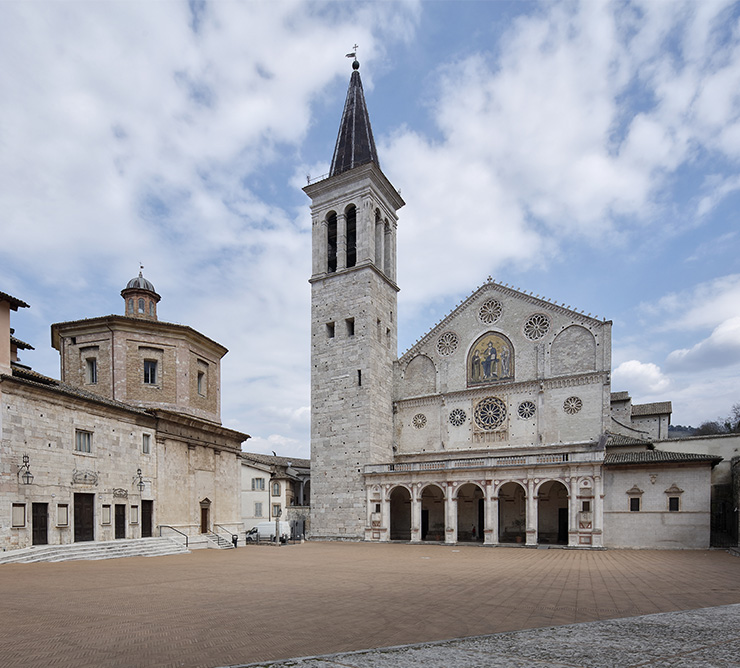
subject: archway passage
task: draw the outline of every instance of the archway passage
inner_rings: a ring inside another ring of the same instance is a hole
[[[443,491],[436,485],[429,485],[422,490],[422,516],[421,539],[431,541],[445,541],[445,499]]]
[[[509,482],[502,485],[498,493],[499,505],[499,543],[526,543],[526,497],[524,488],[516,482]]]
[[[390,498],[390,540],[410,541],[411,537],[411,496],[408,490],[404,487],[396,487],[391,491]]]
[[[538,544],[568,544],[568,494],[567,489],[563,483],[556,481],[548,481],[541,485],[538,492]]]
[[[478,484],[468,483],[460,487],[457,496],[457,525],[458,529],[457,542],[482,542],[484,525],[484,495]]]

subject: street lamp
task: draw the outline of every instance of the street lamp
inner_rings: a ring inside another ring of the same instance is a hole
[[[134,479],[138,488],[140,493],[144,493],[143,492],[145,488],[145,483],[143,479],[142,472],[141,468],[137,469],[136,477]],[[136,482],[136,481],[138,477],[138,482]]]
[[[24,485],[28,485],[32,484],[34,477],[30,470],[30,459],[28,454],[24,454],[22,457],[22,464],[18,468],[18,474],[21,478]]]

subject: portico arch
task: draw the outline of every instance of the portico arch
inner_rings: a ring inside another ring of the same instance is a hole
[[[499,543],[523,543],[526,539],[526,491],[520,483],[512,481],[502,485],[498,491],[499,523]]]
[[[390,493],[390,539],[411,541],[411,495],[408,489],[403,486],[397,486],[392,489]]]
[[[539,486],[537,494],[538,500],[538,534],[537,543],[542,544],[568,544],[568,505],[569,501],[567,488],[561,481],[549,480],[544,482]]]
[[[421,496],[421,539],[432,541],[445,541],[445,496],[443,491],[437,484],[430,484],[423,488]]]
[[[482,542],[484,529],[484,493],[476,483],[465,483],[457,490],[457,542]]]

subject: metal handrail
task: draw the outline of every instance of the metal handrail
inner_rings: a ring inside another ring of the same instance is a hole
[[[220,529],[226,533],[228,534],[229,540],[230,541],[231,541],[234,534],[234,532],[233,532],[222,525],[214,523],[214,528],[216,528]],[[217,534],[218,536],[218,532],[214,532]],[[238,532],[237,530],[237,534],[238,536]]]
[[[186,549],[189,545],[189,540],[188,535],[181,531],[169,525],[159,525],[159,534],[162,538],[162,528],[168,528],[185,537],[185,543]]]

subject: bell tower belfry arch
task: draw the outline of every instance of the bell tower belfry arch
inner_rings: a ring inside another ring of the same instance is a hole
[[[397,356],[396,212],[405,202],[380,169],[359,73],[359,63],[355,59],[329,176],[303,188],[311,200],[312,232],[311,365],[311,533],[313,538],[358,540],[365,536],[368,515],[363,465],[392,461],[393,452],[392,398],[393,364]]]

